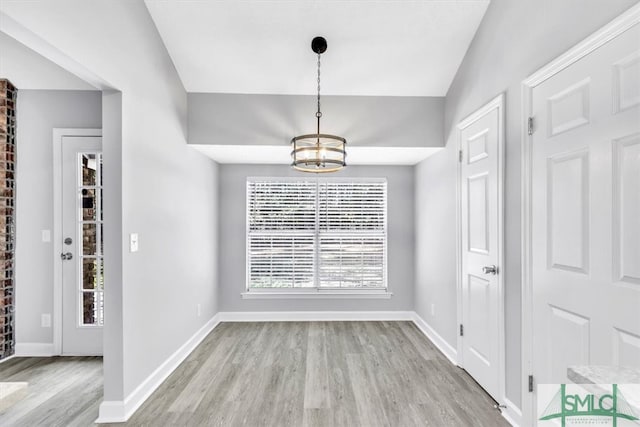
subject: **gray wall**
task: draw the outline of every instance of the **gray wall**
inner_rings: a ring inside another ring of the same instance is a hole
[[[219,182],[220,210],[220,274],[219,278],[220,290],[220,311],[324,311],[413,310],[414,257],[413,208],[413,166],[351,166],[330,177],[386,177],[388,185],[388,278],[389,290],[394,294],[391,299],[368,299],[362,300],[350,299],[276,300],[272,299],[250,300],[241,300],[241,293],[245,291],[246,283],[246,179],[250,176],[291,176],[309,178],[314,176],[294,171],[288,165],[221,165]]]
[[[17,105],[17,187],[16,214],[16,339],[18,343],[53,343],[52,327],[41,328],[41,314],[51,314],[53,309],[53,243],[42,243],[42,230],[53,230],[53,128],[101,128],[101,93],[96,91],[71,91],[19,90]]]
[[[506,285],[506,341],[507,397],[518,406],[521,400],[521,373],[520,250],[520,214],[521,152],[520,147],[521,119],[521,81],[529,75],[635,4],[638,0],[493,0],[447,94],[445,105],[445,127],[446,149],[427,159],[416,168],[417,228],[416,312],[426,320],[454,347],[456,343],[455,268],[455,245],[451,238],[455,232],[455,200],[456,164],[454,130],[455,124],[500,93],[506,91],[506,117],[505,240],[506,264],[503,268]],[[431,301],[438,303],[435,318],[428,315]]]
[[[218,165],[187,145],[187,97],[178,75],[142,2],[136,4],[135,34],[142,30],[141,39],[129,40],[146,52],[135,61],[136,73],[127,72],[119,76],[126,81],[122,94],[122,126],[121,181],[123,249],[122,260],[122,291],[124,396],[128,396],[136,388],[217,313],[217,267]],[[139,252],[128,252],[129,233],[139,233]],[[196,311],[200,304],[201,314]]]
[[[457,330],[456,253],[456,215],[455,211],[456,203],[455,175],[457,158],[455,150],[447,149],[433,155],[437,160],[431,162],[429,158],[415,166],[415,232],[416,240],[415,247],[416,261],[414,310],[450,344],[456,349]],[[434,315],[431,315],[431,304],[434,304]]]
[[[287,145],[293,135],[313,132],[315,128],[316,97],[291,95],[257,95],[190,93],[188,97],[189,119],[189,144],[248,145]],[[355,96],[322,96],[322,116],[321,131],[345,136],[350,146],[430,147],[443,145],[444,97],[377,97]]]
[[[36,13],[48,17],[43,21],[25,19],[27,27],[47,42],[46,46],[34,42],[37,38],[20,39],[36,49],[56,48],[70,60],[65,63],[94,81],[109,82],[112,90],[103,92],[103,134],[105,205],[105,263],[106,293],[104,338],[104,399],[121,403],[159,367],[211,319],[217,313],[217,164],[187,145],[187,94],[143,1],[112,0],[106,1],[41,4]],[[139,252],[131,253],[128,249],[130,232],[139,234]],[[84,38],[79,45],[66,37],[69,33],[60,29],[71,29]],[[111,37],[113,22],[117,22],[118,37]],[[99,15],[99,20],[84,18]],[[103,408],[120,407],[116,403]]]

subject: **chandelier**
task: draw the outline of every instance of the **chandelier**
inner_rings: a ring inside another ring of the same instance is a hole
[[[320,98],[320,76],[321,54],[325,52],[327,48],[327,41],[322,37],[316,37],[312,40],[311,48],[317,55],[317,110],[316,114],[317,124],[316,133],[296,136],[291,140],[292,149],[291,154],[293,160],[291,166],[295,169],[303,172],[320,173],[335,172],[345,167],[346,147],[346,139],[342,137],[328,134],[324,134],[320,132],[320,120],[322,116]]]

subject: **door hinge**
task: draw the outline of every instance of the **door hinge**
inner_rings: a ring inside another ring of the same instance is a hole
[[[461,163],[463,160],[463,151],[461,150],[459,150],[459,162]]]
[[[464,329],[462,324],[460,324],[460,336],[464,336]]]
[[[528,135],[533,135],[534,131],[534,119],[533,117],[529,117],[527,121]]]
[[[533,375],[529,375],[528,378],[528,390],[529,392],[533,392],[533,390],[534,380]]]

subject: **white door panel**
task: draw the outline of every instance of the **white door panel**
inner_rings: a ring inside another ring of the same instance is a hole
[[[626,137],[615,140],[613,148],[614,154],[613,177],[614,183],[613,225],[614,243],[613,253],[614,265],[614,275],[613,280],[619,284],[640,285],[640,197],[637,196],[640,192],[640,132]]]
[[[588,208],[589,187],[588,172],[589,164],[587,151],[582,150],[550,157],[547,162],[547,188],[546,195],[548,202],[547,207],[547,240],[548,268],[557,269],[588,274],[589,270],[589,212]]]
[[[635,26],[532,89],[532,101],[535,131],[532,137],[532,241],[533,352],[532,367],[537,383],[567,383],[567,367],[574,365],[619,365],[640,367],[640,38],[640,30]]]
[[[616,328],[614,332],[614,341],[613,364],[621,366],[634,366],[640,358],[640,336],[627,331]]]
[[[499,275],[484,272],[483,267],[495,266],[499,270],[501,262],[501,245],[499,229],[500,200],[499,195],[500,187],[501,126],[502,96],[498,104],[478,111],[474,119],[468,120],[459,125],[459,146],[462,152],[460,168],[460,227],[461,235],[460,250],[461,272],[461,321],[464,328],[461,343],[460,363],[495,400],[501,401],[501,320],[500,311],[502,307]]]

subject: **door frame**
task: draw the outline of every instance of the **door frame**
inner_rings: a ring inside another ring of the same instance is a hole
[[[505,134],[505,93],[500,94],[458,123],[456,127],[457,170],[456,175],[456,281],[457,303],[457,317],[458,325],[462,324],[463,314],[462,281],[463,274],[462,255],[463,248],[462,239],[462,163],[459,159],[462,148],[462,131],[469,126],[493,110],[498,109],[498,133],[497,173],[498,193],[497,197],[498,205],[497,209],[498,219],[498,263],[499,273],[497,278],[498,286],[498,315],[499,329],[498,333],[499,357],[498,363],[499,379],[499,405],[507,405],[506,409],[517,411],[517,407],[506,399],[505,390],[506,386],[505,359],[505,336],[504,263],[504,198],[505,152],[504,148]],[[464,354],[463,347],[464,337],[457,333],[457,365],[464,369]]]
[[[523,421],[525,425],[534,420],[534,393],[529,391],[529,375],[534,375],[532,366],[533,356],[533,303],[532,258],[532,147],[533,136],[529,134],[529,118],[533,113],[533,89],[537,86],[596,50],[635,25],[640,24],[640,3],[629,9],[560,56],[550,62],[524,80],[521,85],[522,102],[521,115],[522,178],[521,195],[521,237],[522,293],[521,310],[522,314],[521,347],[522,358],[521,365],[522,373],[521,384]],[[533,121],[533,131],[537,130]],[[534,376],[534,391],[536,385]]]
[[[75,128],[53,128],[53,228],[52,232],[53,250],[53,299],[52,316],[53,338],[53,355],[59,356],[62,355],[62,329],[63,296],[62,285],[62,263],[60,257],[62,249],[62,146],[64,137],[102,137],[102,129],[90,128],[85,129]]]

